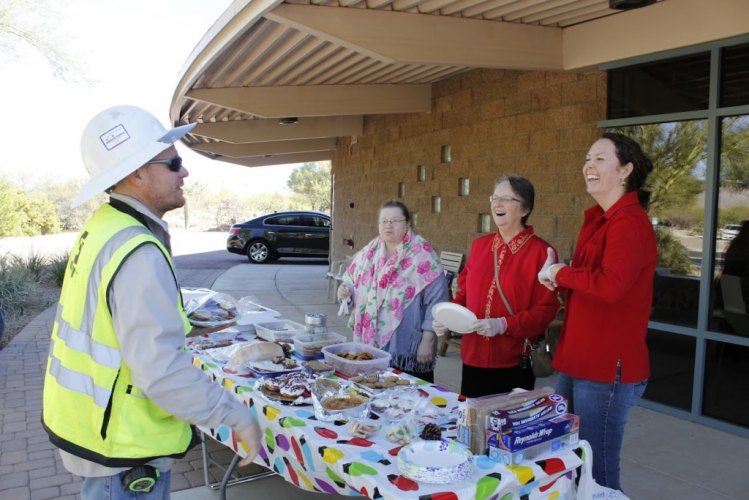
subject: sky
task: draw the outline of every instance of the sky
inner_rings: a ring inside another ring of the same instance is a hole
[[[3,105],[3,117],[0,121],[0,136],[3,146],[0,156],[0,176],[28,189],[52,181],[89,178],[80,157],[80,135],[86,124],[96,113],[111,106],[125,104],[139,106],[153,113],[165,126],[169,125],[168,111],[180,72],[189,55],[205,33],[232,2],[227,0],[30,0],[26,2],[48,13],[46,24],[35,12],[29,12],[29,18],[73,60],[79,65],[87,82],[79,78],[68,81],[57,78],[44,57],[23,43],[7,44],[8,39],[0,40],[0,89]],[[286,182],[295,165],[248,168],[207,159],[178,144],[178,149],[190,174],[185,184],[197,181],[207,184],[214,192],[222,189],[249,194],[267,192],[289,193]]]

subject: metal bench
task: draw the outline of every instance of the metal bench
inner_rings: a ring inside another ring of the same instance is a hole
[[[445,271],[447,281],[450,293],[451,300],[457,289],[457,277],[462,267],[464,254],[444,251],[440,253],[440,261]],[[441,356],[445,356],[447,349],[450,345],[460,349],[461,345],[461,336],[452,336],[449,332],[443,336],[437,353]]]

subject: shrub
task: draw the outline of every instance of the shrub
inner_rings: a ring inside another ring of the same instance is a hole
[[[43,255],[32,251],[28,256],[24,257],[17,255],[11,255],[10,260],[12,265],[18,267],[27,269],[35,282],[41,281],[47,260],[47,258]]]
[[[33,288],[34,280],[33,273],[28,269],[18,262],[16,257],[6,257],[0,257],[0,309],[1,307],[9,319],[21,314]]]
[[[689,275],[692,267],[687,248],[675,237],[667,229],[658,227],[655,231],[658,250],[658,259],[657,266],[668,269],[672,274]]]
[[[0,236],[24,236],[56,233],[60,231],[60,226],[57,213],[53,205],[44,197],[37,195],[30,196],[22,190],[12,185],[6,181],[0,180]]]
[[[69,251],[49,258],[47,267],[52,283],[61,288],[62,286],[69,257]]]

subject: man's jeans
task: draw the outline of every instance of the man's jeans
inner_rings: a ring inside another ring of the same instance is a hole
[[[171,470],[161,471],[153,489],[150,493],[137,493],[124,489],[122,485],[122,478],[127,474],[127,470],[116,475],[100,477],[84,477],[81,493],[81,500],[130,500],[134,499],[143,500],[169,500],[170,496],[171,482]]]
[[[567,398],[569,402],[569,411],[580,416],[580,439],[584,439],[590,443],[593,453],[593,477],[598,484],[614,489],[621,490],[620,481],[620,457],[625,425],[631,408],[637,404],[645,391],[647,381],[624,384],[619,382],[620,376],[618,368],[615,383],[601,383],[572,377],[559,372],[556,384],[556,392]]]

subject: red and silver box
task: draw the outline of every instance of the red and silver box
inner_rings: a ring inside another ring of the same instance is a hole
[[[486,429],[489,431],[500,432],[504,432],[542,420],[566,414],[568,406],[566,399],[562,396],[558,394],[551,394],[525,401],[517,407],[504,409],[494,410],[486,417]]]

